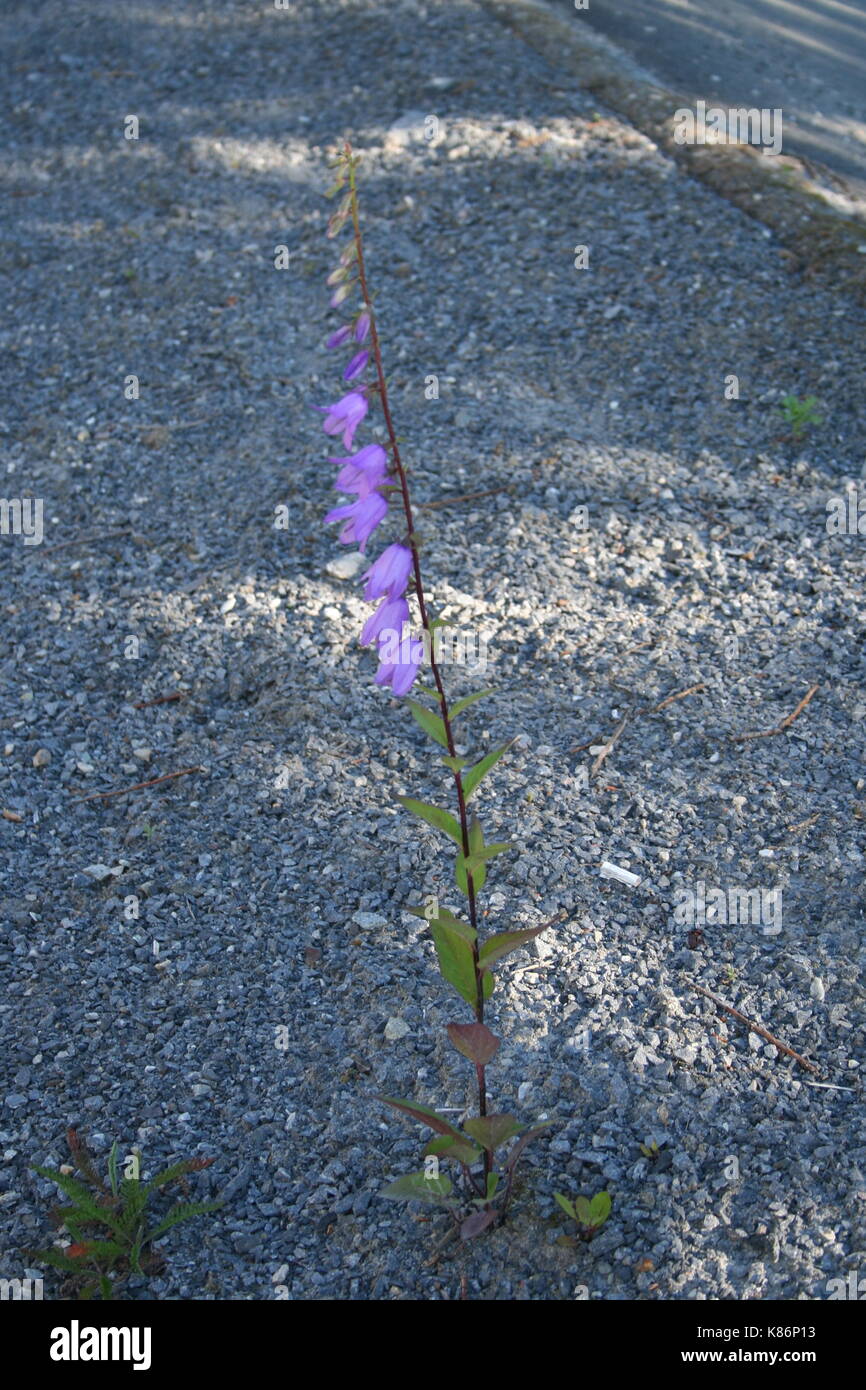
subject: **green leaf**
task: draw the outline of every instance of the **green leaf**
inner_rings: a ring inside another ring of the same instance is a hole
[[[86,1186],[72,1177],[47,1168],[36,1166],[34,1170],[42,1176],[54,1182],[74,1204],[79,1217],[107,1226],[118,1235],[122,1232],[121,1223],[111,1210],[97,1203]]]
[[[495,765],[508,750],[511,745],[510,743],[493,750],[463,775],[462,780],[464,795],[467,801],[488,771]]]
[[[38,1262],[63,1271],[81,1274],[82,1270],[82,1263],[81,1258],[76,1259],[66,1256],[62,1251],[49,1249],[37,1251],[25,1251],[28,1257],[38,1261]]]
[[[482,889],[486,880],[486,867],[480,856],[484,849],[483,831],[477,816],[473,816],[469,829],[469,840],[470,856],[459,855],[455,865],[455,876],[458,887],[468,896],[468,874],[472,874],[473,886],[476,892]]]
[[[471,944],[477,939],[477,932],[469,925],[454,915],[446,908],[439,906],[437,917],[428,919],[426,908],[419,906],[408,906],[404,909],[413,915],[426,921],[440,921],[456,930],[463,938]]]
[[[470,859],[481,864],[501,854],[511,850],[515,847],[512,842],[495,842],[485,846],[470,855]]]
[[[486,1116],[469,1119],[464,1122],[464,1127],[467,1133],[491,1153],[525,1128],[510,1114],[494,1114]]]
[[[491,1201],[494,1197],[500,1181],[500,1174],[493,1172],[489,1172],[487,1178],[487,1199]]]
[[[484,1002],[488,1000],[494,991],[495,985],[495,978],[491,971],[484,971],[482,974],[482,989]]]
[[[467,1138],[453,1139],[449,1136],[441,1136],[428,1142],[424,1150],[425,1156],[432,1156],[452,1158],[461,1163],[470,1166],[476,1162],[481,1152],[480,1148],[472,1141]]]
[[[224,1203],[218,1200],[209,1202],[203,1202],[181,1203],[175,1206],[147,1237],[147,1242],[151,1243],[156,1241],[170,1229],[179,1223],[197,1216],[221,1209]]]
[[[592,1217],[590,1203],[586,1197],[581,1196],[576,1199],[574,1204],[576,1212],[577,1218],[582,1225],[588,1226],[592,1225]]]
[[[612,1203],[609,1193],[602,1191],[594,1196],[591,1200],[590,1205],[590,1213],[592,1225],[601,1226],[607,1219],[610,1213]]]
[[[413,694],[422,696],[430,699],[435,702],[438,707],[440,703],[438,692],[425,686],[417,679],[412,687]],[[396,491],[401,491],[399,484],[392,485]],[[379,490],[384,490],[385,485],[381,485]]]
[[[203,1161],[192,1159],[185,1159],[167,1167],[159,1172],[142,1187],[145,1196],[158,1189],[168,1185],[179,1178],[200,1170]],[[128,1182],[134,1182],[134,1179],[129,1179]]]
[[[380,1101],[407,1114],[418,1122],[429,1127],[438,1133],[459,1141],[464,1141],[465,1137],[459,1130],[432,1108],[419,1103],[407,1101],[385,1096],[378,1096]]]
[[[442,757],[440,761],[453,772],[459,772],[466,765],[468,760],[465,758],[457,756],[454,757],[450,756]]]
[[[465,941],[471,945],[477,940],[477,932],[473,927],[452,914],[449,910],[440,907],[437,918],[431,919],[431,923],[436,921],[453,930]]]
[[[455,719],[467,708],[477,701],[495,692],[494,688],[488,688],[474,694],[464,697],[456,702],[451,708],[449,712],[451,719]]]
[[[543,926],[538,928],[499,933],[487,938],[480,948],[479,957],[479,965],[482,971],[489,970],[496,962],[533,939],[547,928]]]
[[[447,1025],[447,1030],[450,1040],[459,1052],[478,1065],[485,1066],[490,1062],[498,1049],[501,1041],[485,1024],[476,1022],[471,1024],[452,1023]]]
[[[574,1206],[570,1200],[558,1192],[554,1192],[554,1199],[565,1213],[573,1220],[577,1220],[576,1212]]]
[[[396,799],[409,811],[434,827],[444,831],[462,849],[462,833],[459,825],[455,817],[443,809],[422,801],[407,797],[400,796]]]
[[[404,1175],[387,1185],[381,1192],[384,1197],[397,1200],[416,1200],[436,1203],[447,1202],[453,1189],[453,1185],[445,1173],[433,1178],[427,1177],[423,1171]]]
[[[474,891],[477,893],[481,891],[486,880],[486,868],[483,861],[477,860],[471,856],[467,859],[464,855],[459,854],[455,862],[455,880],[459,889],[468,896],[468,877],[471,872]]]
[[[413,699],[408,699],[408,703],[411,709],[413,717],[422,729],[439,744],[447,749],[448,741],[443,720],[440,716],[430,711]]]
[[[474,1008],[477,1002],[477,986],[474,957],[471,945],[457,927],[444,921],[440,918],[429,923],[436,948],[440,971],[444,979],[453,986],[465,1001]]]
[[[128,1231],[133,1228],[138,1221],[147,1202],[148,1190],[139,1179],[129,1178],[122,1178],[120,1185],[121,1211],[124,1227]]]

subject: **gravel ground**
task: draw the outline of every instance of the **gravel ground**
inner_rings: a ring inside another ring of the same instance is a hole
[[[832,1281],[866,1269],[866,1146],[863,1135],[863,535],[827,535],[826,502],[863,479],[862,314],[839,285],[793,275],[768,230],[696,182],[473,3],[294,3],[287,12],[236,0],[65,4],[5,6],[10,137],[2,160],[12,214],[2,234],[3,495],[44,499],[44,543],[3,534],[0,775],[4,1050],[0,1108],[2,1277],[22,1276],[20,1248],[42,1241],[52,1189],[29,1170],[64,1160],[63,1129],[75,1123],[102,1155],[113,1140],[143,1148],[145,1172],[174,1155],[216,1156],[195,1190],[228,1197],[223,1213],[172,1233],[166,1274],[129,1295],[179,1299],[456,1298],[512,1299],[826,1299]],[[495,1107],[559,1122],[529,1153],[509,1224],[458,1252],[433,1253],[437,1228],[377,1196],[382,1181],[418,1166],[424,1136],[372,1099],[383,1091],[455,1108],[471,1100],[468,1070],[442,1037],[458,1010],[439,980],[422,925],[403,908],[426,890],[450,899],[451,862],[438,836],[405,815],[394,796],[448,794],[409,711],[372,685],[373,659],[356,645],[365,605],[324,516],[334,473],[310,402],[334,399],[337,378],[327,353],[325,159],[346,134],[362,154],[365,229],[397,419],[422,510],[426,575],[450,618],[487,641],[488,670],[451,669],[452,690],[497,689],[465,722],[475,745],[520,737],[477,796],[488,837],[516,839],[520,852],[497,861],[483,902],[496,926],[564,919],[501,971],[490,1018],[506,1042],[489,1075]],[[757,922],[709,921],[695,950],[676,906],[699,885],[781,892]],[[593,1244],[568,1248],[552,1192],[611,1192],[612,1218]],[[818,1067],[813,1074],[690,989],[694,980],[759,1021]],[[779,400],[814,393],[822,420],[798,443],[787,438]],[[122,797],[82,799],[193,766],[200,771]],[[604,860],[640,875],[635,888],[599,874]],[[574,268],[574,246],[589,246],[589,270]],[[435,140],[418,132],[425,114],[440,121]],[[140,118],[139,140],[123,139],[128,114]]]

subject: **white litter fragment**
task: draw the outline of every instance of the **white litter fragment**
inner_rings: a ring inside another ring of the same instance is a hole
[[[613,879],[633,888],[640,883],[640,876],[607,861],[603,861],[601,865],[600,872],[602,877]]]
[[[384,1032],[386,1038],[390,1041],[400,1040],[409,1034],[411,1030],[404,1020],[397,1017],[391,1017],[386,1024]]]

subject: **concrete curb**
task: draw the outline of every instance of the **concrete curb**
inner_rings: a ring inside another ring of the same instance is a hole
[[[674,112],[692,105],[689,98],[654,83],[641,69],[615,47],[580,24],[578,13],[571,23],[539,0],[480,0],[486,9],[547,61],[575,77],[583,88],[620,114],[688,172],[755,219],[772,229],[778,238],[791,273],[828,280],[834,290],[844,290],[866,304],[866,227],[859,217],[845,215],[828,202],[801,159],[788,155],[768,157],[748,145],[684,146],[674,140]]]

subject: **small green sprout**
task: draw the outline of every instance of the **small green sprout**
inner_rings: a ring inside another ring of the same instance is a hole
[[[650,1160],[655,1161],[658,1157],[660,1152],[658,1143],[652,1140],[647,1143],[640,1145],[641,1153]]]
[[[783,399],[780,407],[790,428],[790,432],[794,439],[800,440],[807,427],[821,423],[823,418],[815,413],[817,398],[811,395],[801,399],[793,394],[788,394]]]
[[[558,1192],[554,1192],[554,1198],[563,1211],[577,1223],[579,1236],[582,1240],[588,1241],[592,1239],[608,1218],[612,1204],[611,1197],[605,1190],[588,1199],[583,1196],[577,1197],[573,1202]]]

